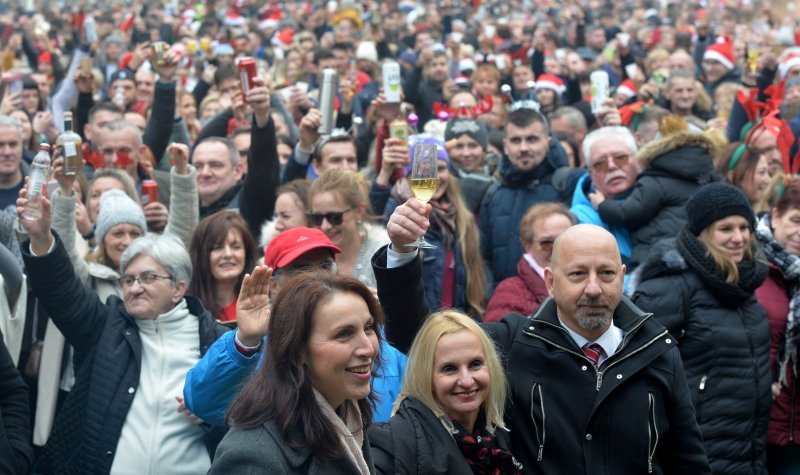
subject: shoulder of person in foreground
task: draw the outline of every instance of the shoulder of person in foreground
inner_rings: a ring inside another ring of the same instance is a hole
[[[291,467],[288,459],[285,445],[280,439],[280,435],[273,423],[269,422],[251,429],[232,428],[226,435],[218,447],[211,467],[207,473],[225,475],[234,473],[239,474],[246,474],[289,473]]]

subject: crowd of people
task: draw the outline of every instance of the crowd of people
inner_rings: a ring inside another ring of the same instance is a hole
[[[800,361],[800,9],[795,3],[654,1],[404,0],[397,2],[207,0],[100,2],[85,0],[0,4],[0,474],[197,474],[202,473],[441,474],[800,474]],[[433,149],[427,177],[417,177],[416,158]],[[420,179],[436,182],[423,196]]]

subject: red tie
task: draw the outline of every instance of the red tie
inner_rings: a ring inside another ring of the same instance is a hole
[[[585,345],[582,349],[585,355],[593,361],[595,367],[597,369],[600,358],[604,353],[603,348],[599,344],[595,343]]]

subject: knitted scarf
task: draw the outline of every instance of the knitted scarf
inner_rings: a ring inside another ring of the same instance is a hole
[[[435,218],[431,220],[431,225],[439,230],[442,236],[446,249],[452,248],[455,241],[456,219],[456,206],[448,200],[444,195],[441,198],[429,201],[432,207]]]
[[[314,389],[314,394],[318,405],[324,417],[333,425],[337,432],[344,451],[358,469],[362,475],[370,475],[369,467],[364,457],[362,450],[364,435],[360,410],[356,402],[352,400],[346,400],[343,404],[340,411],[343,415],[344,419],[335,411],[320,392]]]
[[[685,226],[677,236],[677,248],[691,269],[695,271],[700,279],[714,296],[719,300],[721,304],[729,308],[736,308],[753,296],[755,291],[765,281],[768,271],[768,265],[762,261],[757,261],[753,263],[743,263],[738,265],[739,275],[739,282],[735,284],[727,283],[725,278],[716,262],[708,255],[706,247]]]
[[[522,473],[522,466],[509,451],[500,447],[494,435],[484,427],[485,421],[476,422],[474,430],[470,433],[462,425],[455,421],[451,421],[453,427],[452,434],[462,454],[475,475],[518,475]]]
[[[759,221],[756,228],[756,237],[762,245],[764,253],[769,261],[778,267],[789,286],[790,299],[785,332],[785,340],[782,353],[779,349],[778,359],[779,369],[779,381],[786,386],[786,370],[789,365],[795,377],[797,376],[797,350],[800,339],[800,301],[800,257],[790,253],[780,243],[776,241],[773,234],[769,215],[764,215]]]

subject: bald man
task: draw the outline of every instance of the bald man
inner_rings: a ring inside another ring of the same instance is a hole
[[[550,267],[545,268],[545,282],[550,295],[532,316],[508,314],[500,322],[483,324],[499,350],[510,384],[510,402],[506,408],[506,425],[510,430],[512,453],[523,463],[526,473],[625,474],[657,473],[674,474],[710,474],[676,342],[661,325],[622,295],[624,269],[614,236],[599,226],[584,224],[571,227],[555,241]],[[422,264],[416,250],[405,247],[427,231],[430,207],[412,199],[397,208],[386,226],[392,242],[372,257],[379,297],[387,317],[386,336],[401,352],[407,349],[428,312],[421,280]]]

